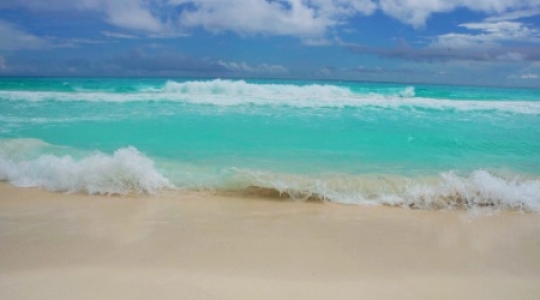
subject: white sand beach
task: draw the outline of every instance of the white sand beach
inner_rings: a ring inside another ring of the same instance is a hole
[[[272,199],[217,195],[200,192],[167,191],[155,196],[112,197],[54,193],[33,189],[15,188],[3,182],[0,186],[0,299],[356,299],[540,299],[540,215],[515,212],[476,216],[464,211],[422,211],[391,207],[350,206],[324,203],[301,203]]]

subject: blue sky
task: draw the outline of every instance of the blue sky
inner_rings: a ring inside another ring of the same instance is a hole
[[[0,76],[143,76],[248,78],[255,77],[385,81],[518,86],[540,87],[540,0],[114,0],[1,0],[0,5]]]

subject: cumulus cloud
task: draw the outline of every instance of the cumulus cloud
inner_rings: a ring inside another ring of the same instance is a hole
[[[242,0],[168,0],[167,5],[180,5],[184,8],[180,14],[179,23],[187,27],[198,26],[214,32],[225,31],[232,31],[244,34],[251,34],[308,35],[319,35],[325,33],[329,28],[346,23],[348,18],[359,15],[369,15],[378,10],[405,23],[417,28],[425,25],[426,21],[432,14],[450,12],[459,8],[464,8],[486,14],[499,21],[520,17],[534,16],[540,9],[540,0],[426,0],[422,1],[414,0],[274,0],[270,1]]]
[[[103,14],[106,21],[120,28],[154,33],[169,34],[189,28],[199,27],[212,32],[230,31],[245,35],[259,34],[310,37],[325,35],[331,29],[344,24],[352,17],[360,15],[369,15],[378,10],[383,13],[415,27],[421,27],[432,14],[450,12],[460,7],[487,14],[492,18],[490,22],[496,22],[535,15],[540,9],[540,0],[361,0],[191,0],[42,0],[5,0],[0,3],[0,8],[22,7],[33,11],[66,11],[73,10],[98,12]]]
[[[213,32],[232,31],[242,34],[264,34],[279,35],[312,36],[324,34],[328,28],[341,24],[349,17],[359,14],[368,15],[375,11],[377,5],[371,0],[286,0],[264,1],[242,0],[231,1],[225,0],[178,0],[174,3],[191,5],[191,9],[183,9],[178,22],[184,26],[192,27],[197,26]]]
[[[126,29],[144,31],[155,33],[169,33],[182,30],[186,28],[200,27],[212,32],[230,31],[242,34],[255,34],[309,36],[322,35],[331,27],[344,23],[347,18],[360,14],[368,15],[374,12],[377,7],[375,0],[223,0],[117,0],[113,1],[103,0],[6,0],[0,3],[0,8],[7,8],[20,7],[36,11],[67,11],[72,10],[101,12],[110,24]]]
[[[26,32],[24,30],[13,24],[6,22],[0,20],[0,49],[6,50],[29,49],[37,49],[45,47],[49,44],[46,40]]]

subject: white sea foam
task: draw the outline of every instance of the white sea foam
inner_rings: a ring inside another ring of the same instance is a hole
[[[155,169],[153,161],[132,147],[124,148],[115,151],[113,155],[109,155],[99,152],[87,155],[80,159],[76,159],[69,155],[38,154],[47,144],[42,141],[33,139],[17,139],[0,142],[0,180],[4,180],[20,187],[41,187],[47,190],[61,192],[86,192],[90,194],[125,194],[133,192],[153,194],[164,188],[172,187],[171,183]]]
[[[369,107],[391,109],[421,109],[471,111],[496,111],[519,114],[540,114],[540,101],[483,101],[438,99],[417,97],[414,87],[410,86],[392,93],[368,93],[354,92],[345,86],[312,84],[303,86],[290,84],[260,84],[250,83],[240,80],[211,80],[209,81],[194,81],[182,82],[168,81],[162,88],[146,88],[137,92],[121,93],[98,91],[57,92],[45,91],[0,91],[0,99],[15,101],[31,101],[35,102],[46,101],[77,102],[150,102],[161,101],[200,105],[210,105],[223,107],[246,106],[266,106],[308,108],[356,108]]]
[[[355,95],[348,88],[332,85],[311,84],[302,86],[289,84],[258,84],[248,83],[242,80],[237,81],[227,80],[218,80],[208,81],[196,81],[182,82],[168,81],[160,91],[171,93],[177,93],[191,95],[206,95],[210,94],[215,95],[240,96],[269,97],[278,97],[282,96],[289,97],[346,97]]]
[[[407,187],[402,195],[393,199],[390,203],[397,200],[396,204],[418,208],[432,208],[441,209],[459,207],[464,207],[471,208],[488,206],[500,209],[516,209],[540,212],[540,180],[505,179],[494,175],[484,170],[476,170],[466,177],[460,177],[453,172],[449,172],[441,174],[441,180],[436,184],[431,185],[423,184],[414,184]]]
[[[504,178],[493,174],[485,170],[477,170],[466,176],[460,176],[451,171],[443,173],[434,177],[406,177],[398,175],[334,175],[316,178],[296,175],[234,169],[234,176],[230,176],[224,185],[225,189],[240,189],[252,186],[275,190],[279,194],[298,200],[315,199],[346,204],[369,205],[383,205],[400,206],[421,209],[472,209],[488,207],[494,209],[514,209],[535,212],[540,212],[540,179]]]
[[[450,171],[434,176],[409,176],[385,174],[368,174],[360,175],[344,174],[304,175],[235,168],[226,168],[218,172],[213,168],[177,162],[168,162],[158,171],[151,159],[132,147],[122,148],[110,155],[99,152],[90,153],[65,147],[51,145],[37,139],[0,140],[0,179],[21,187],[41,187],[47,190],[61,192],[85,192],[91,194],[155,193],[165,188],[176,187],[201,190],[240,191],[255,187],[297,200],[315,199],[346,204],[400,206],[419,209],[470,209],[483,208],[540,212],[540,178],[520,175],[497,175],[486,170],[477,170],[465,175]]]

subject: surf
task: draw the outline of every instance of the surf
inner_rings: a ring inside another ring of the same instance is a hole
[[[377,88],[356,88],[347,85],[317,84],[252,83],[241,80],[228,80],[216,79],[205,81],[191,81],[179,82],[171,80],[167,81],[162,85],[153,86],[143,85],[139,87],[126,88],[127,92],[85,89],[74,89],[69,91],[25,90],[0,90],[0,99],[5,101],[26,102],[79,102],[102,103],[119,103],[142,102],[154,103],[158,102],[173,103],[196,106],[233,107],[245,108],[254,107],[274,107],[312,109],[328,108],[339,109],[350,108],[354,109],[373,108],[399,110],[408,109],[467,112],[472,111],[540,115],[540,101],[527,101],[513,100],[509,101],[484,99],[480,100],[471,100],[420,97],[413,86]]]
[[[540,212],[540,178],[517,173],[503,175],[481,169],[466,173],[451,170],[432,175],[408,176],[397,174],[360,174],[330,173],[301,174],[277,172],[268,170],[231,167],[222,168],[219,172],[193,164],[162,160],[157,164],[155,160],[133,147],[120,148],[109,154],[98,151],[84,151],[62,146],[56,146],[37,139],[13,139],[0,141],[0,179],[20,187],[39,187],[49,191],[60,192],[114,195],[141,194],[155,194],[167,189],[180,189],[212,191],[222,193],[248,194],[257,197],[272,197],[290,199],[294,201],[317,201],[356,205],[385,205],[427,210],[489,208],[495,210],[517,210],[533,212]]]
[[[155,169],[153,161],[133,147],[122,148],[117,150],[112,154],[103,153],[98,151],[82,155],[83,151],[76,151],[52,145],[37,139],[16,139],[14,140],[0,141],[0,180],[7,181],[18,187],[37,187],[56,192],[85,192],[89,194],[124,195],[131,193],[139,193],[154,194],[163,189],[172,187],[172,184]],[[79,154],[80,158],[68,152]],[[64,152],[65,154],[54,154]]]

